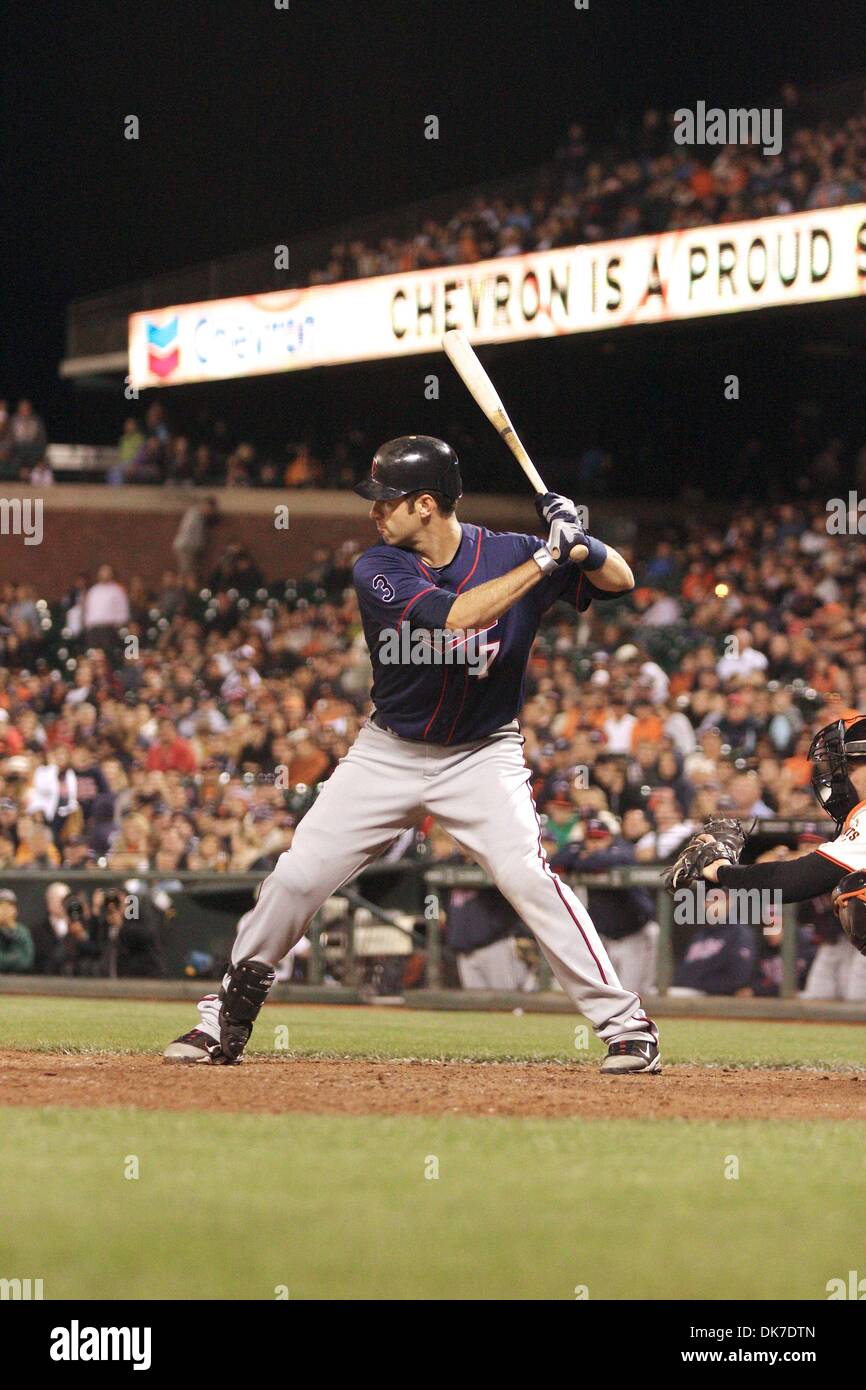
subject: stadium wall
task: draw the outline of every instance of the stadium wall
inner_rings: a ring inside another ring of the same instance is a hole
[[[32,583],[40,595],[52,601],[67,591],[77,572],[92,572],[99,563],[110,563],[123,582],[135,574],[154,580],[176,563],[172,545],[183,511],[205,494],[160,487],[109,488],[99,485],[66,484],[39,494],[22,485],[6,484],[0,504],[0,582]],[[334,548],[351,539],[367,546],[375,540],[364,503],[351,493],[331,491],[212,490],[206,494],[218,498],[222,519],[212,531],[200,572],[207,575],[229,542],[246,545],[269,581],[302,577],[318,547]],[[497,529],[537,531],[538,521],[529,496],[467,495],[461,503],[461,518]],[[618,500],[593,502],[591,524],[617,542],[626,544],[633,536],[633,524],[625,519],[640,515],[643,527],[670,524],[675,510],[668,504]],[[12,503],[18,498],[42,503],[42,541],[31,545],[13,531]],[[276,529],[276,509],[289,506],[289,529]]]

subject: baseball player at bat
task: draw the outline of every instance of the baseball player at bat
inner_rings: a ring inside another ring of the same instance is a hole
[[[724,818],[708,821],[700,833],[692,837],[663,878],[672,894],[701,880],[729,890],[759,890],[781,894],[781,902],[798,902],[829,894],[843,930],[860,953],[866,954],[866,716],[858,714],[826,724],[814,737],[808,753],[813,766],[811,785],[818,802],[835,821],[835,831],[816,850],[796,859],[770,861],[747,866],[738,863],[746,838],[739,821]]]
[[[585,907],[547,864],[517,717],[523,703],[526,666],[542,615],[556,600],[567,600],[579,612],[633,588],[633,574],[621,554],[580,527],[572,501],[546,492],[535,503],[548,529],[547,539],[462,523],[455,512],[463,487],[456,453],[440,439],[411,435],[385,444],[375,453],[369,476],[355,490],[369,502],[378,539],[356,562],[353,578],[373,667],[372,714],[296,830],[292,846],[262,885],[256,904],[241,920],[222,989],[199,1002],[200,1024],[166,1048],[167,1060],[222,1064],[239,1062],[274,978],[274,967],[297,942],[324,901],[430,813],[484,869],[537,939],[560,985],[608,1048],[601,1070],[610,1074],[658,1071],[658,1031],[636,994],[622,987]]]

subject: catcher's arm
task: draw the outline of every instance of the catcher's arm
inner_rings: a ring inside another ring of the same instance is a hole
[[[707,822],[703,830],[689,841],[663,876],[664,884],[672,894],[702,879],[726,889],[764,890],[781,893],[783,902],[801,902],[830,892],[847,872],[845,868],[816,851],[794,859],[773,861],[743,866],[738,861],[745,843],[745,836],[738,821],[721,819]]]
[[[716,876],[711,881],[726,889],[757,889],[780,893],[783,903],[807,901],[831,891],[849,871],[816,851],[800,857],[743,866],[724,862],[709,866],[716,869]]]

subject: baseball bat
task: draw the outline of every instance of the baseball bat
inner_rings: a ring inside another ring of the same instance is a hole
[[[474,399],[517,460],[537,495],[545,494],[548,490],[511,422],[499,394],[464,332],[458,329],[446,331],[442,340],[443,349]],[[584,545],[573,547],[571,558],[576,561],[582,560],[588,552]]]

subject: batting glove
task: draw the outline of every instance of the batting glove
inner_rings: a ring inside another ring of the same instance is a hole
[[[571,550],[578,544],[588,545],[589,538],[580,526],[575,522],[560,520],[553,520],[547,540],[533,556],[542,571],[548,573],[569,563]]]
[[[545,573],[570,562],[570,553],[575,545],[585,545],[588,554],[581,560],[575,562],[580,569],[589,572],[596,571],[603,566],[607,557],[607,549],[603,542],[588,534],[578,523],[557,519],[552,522],[546,544],[532,556]]]
[[[566,520],[574,522],[577,520],[577,512],[575,503],[570,499],[562,495],[550,492],[542,494],[537,494],[534,500],[536,510],[539,516],[548,526],[555,520]]]

